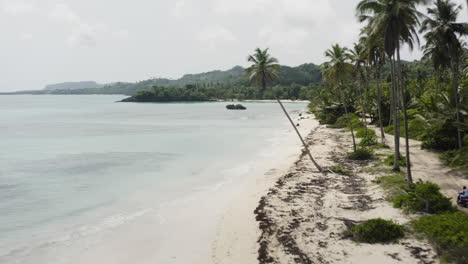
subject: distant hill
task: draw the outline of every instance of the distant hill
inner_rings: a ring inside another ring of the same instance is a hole
[[[47,85],[43,90],[47,91],[64,90],[73,90],[80,89],[95,88],[99,88],[103,86],[93,81],[83,81],[81,82],[67,82],[55,84]]]
[[[180,88],[189,85],[195,85],[208,88],[213,88],[228,89],[238,87],[255,86],[250,83],[245,73],[245,69],[240,66],[236,66],[226,71],[218,70],[195,74],[187,74],[178,79],[174,79],[159,78],[146,80],[134,83],[120,82],[102,85],[92,81],[80,82],[70,82],[48,85],[43,90],[31,91],[21,91],[10,93],[0,93],[1,94],[116,94],[133,95],[140,91],[149,91],[156,87]],[[307,63],[295,67],[285,66],[281,66],[280,79],[272,84],[274,85],[290,86],[294,84],[305,86],[311,84],[319,83],[322,81],[320,67],[311,63]]]

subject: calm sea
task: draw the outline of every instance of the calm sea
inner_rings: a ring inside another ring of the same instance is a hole
[[[145,214],[147,210],[156,210],[159,205],[190,193],[212,187],[236,176],[245,164],[253,159],[274,142],[280,131],[287,128],[288,124],[278,105],[273,103],[244,103],[248,111],[229,111],[224,108],[227,103],[183,103],[157,104],[115,103],[124,96],[101,96],[19,95],[15,96],[0,96],[0,262],[14,262],[21,257],[36,254],[43,248],[58,243],[68,243],[81,237],[95,234],[106,228],[112,228]],[[285,104],[290,111],[304,110],[305,103]]]

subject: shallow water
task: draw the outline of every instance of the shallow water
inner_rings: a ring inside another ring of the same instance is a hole
[[[227,103],[188,103],[156,104],[114,103],[123,96],[101,96],[20,95],[16,96],[0,96],[0,263],[19,263],[24,256],[33,257],[44,248],[63,243],[72,245],[83,237],[90,236],[133,220],[152,210],[158,210],[160,205],[208,188],[214,188],[225,181],[233,179],[247,169],[254,159],[275,142],[288,126],[287,121],[278,105],[273,103],[244,103],[248,111],[229,111],[224,108]],[[294,103],[285,105],[292,111],[304,109],[306,104]]]

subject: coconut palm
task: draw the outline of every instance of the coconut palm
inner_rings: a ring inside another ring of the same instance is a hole
[[[349,115],[346,101],[344,97],[345,81],[350,78],[353,71],[353,67],[350,63],[348,53],[347,55],[348,49],[335,44],[329,49],[325,52],[325,56],[330,60],[322,65],[323,78],[325,82],[330,83],[337,85],[340,92],[340,96],[345,112],[345,113],[352,137],[353,143],[353,148],[355,152],[357,149],[354,134],[352,123]]]
[[[460,123],[459,100],[458,86],[460,66],[460,58],[463,54],[463,47],[461,39],[463,36],[468,35],[468,23],[457,23],[457,18],[459,13],[462,8],[461,5],[457,5],[448,0],[436,0],[434,7],[427,9],[428,16],[423,20],[420,32],[426,32],[424,36],[427,42],[424,48],[426,54],[430,55],[436,70],[440,68],[444,69],[450,66],[453,78],[452,83],[452,89],[453,97],[452,101],[456,110],[456,122]],[[462,143],[461,131],[458,127],[457,134],[458,147],[462,148]]]
[[[399,148],[399,140],[400,136],[399,125],[398,105],[401,98],[404,103],[405,88],[402,78],[400,50],[401,44],[406,43],[412,49],[415,43],[420,43],[416,32],[419,25],[419,18],[422,14],[416,9],[416,5],[426,1],[420,0],[361,0],[357,6],[357,14],[360,21],[367,21],[370,29],[370,37],[375,38],[382,37],[384,41],[384,48],[390,60],[392,71],[392,75],[394,114],[394,123],[395,153],[394,170],[399,170],[398,161],[400,157]],[[406,106],[403,102],[401,105],[403,111],[405,132],[407,167],[407,176],[408,184],[412,184],[412,180],[409,145],[408,128]]]
[[[268,48],[263,50],[257,48],[254,54],[248,56],[247,60],[253,64],[246,69],[250,82],[254,82],[261,85],[261,90],[262,96],[266,89],[267,85],[272,82],[276,79],[279,79],[279,75],[280,67],[276,58],[270,56]]]
[[[359,83],[360,88],[359,90],[361,99],[362,115],[363,123],[367,129],[367,124],[365,119],[366,117],[367,92],[367,60],[368,54],[367,56],[367,51],[363,43],[354,43],[353,49],[349,50],[348,55],[350,61],[354,68],[354,72],[357,76]]]
[[[279,79],[280,66],[277,59],[273,57],[269,54],[269,49],[267,48],[263,50],[257,47],[254,54],[248,56],[247,60],[253,64],[245,70],[248,76],[250,81],[261,85],[261,93],[263,94],[266,89],[267,85],[272,83],[275,79]],[[289,115],[281,101],[274,95],[281,108],[295,130],[305,149],[308,155],[313,163],[320,172],[325,173],[315,160],[309,151],[308,147],[299,131]]]
[[[381,143],[385,145],[385,135],[383,126],[382,113],[382,102],[381,79],[381,75],[380,77],[381,70],[386,61],[386,56],[383,43],[383,37],[375,38],[370,38],[368,35],[369,27],[365,27],[361,33],[360,43],[364,44],[367,50],[367,59],[370,66],[374,68],[374,77],[376,81],[377,85],[377,104],[379,120],[379,124],[381,135]]]

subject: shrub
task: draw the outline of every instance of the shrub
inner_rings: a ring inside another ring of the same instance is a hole
[[[442,154],[441,153],[441,158],[444,162],[446,164],[450,166],[458,169],[468,174],[468,146],[463,147],[463,148],[456,150],[447,151]]]
[[[378,218],[376,219],[371,219],[361,224],[354,226],[350,228],[346,231],[347,235],[351,236],[353,240],[360,242],[370,243],[389,242],[395,240],[404,236],[404,228],[400,225],[388,220]]]
[[[329,170],[330,170],[337,174],[346,175],[351,175],[352,173],[352,171],[348,170],[341,166],[337,165],[337,166],[330,167]]]
[[[337,105],[335,106],[331,106],[325,107],[317,111],[316,117],[318,118],[321,124],[335,124],[338,118],[344,115],[344,109],[341,105]]]
[[[391,201],[396,197],[406,193],[406,192],[410,191],[405,177],[400,173],[395,173],[393,174],[379,177],[374,181],[378,184],[386,191],[387,195],[387,196]]]
[[[345,114],[344,114],[338,118],[337,119],[335,123],[332,127],[335,128],[345,128],[349,129],[349,125],[348,120]],[[364,126],[357,115],[353,113],[351,113],[350,112],[349,117],[353,126],[353,129],[357,129],[362,127]]]
[[[348,122],[346,116],[344,115],[338,118],[333,126],[335,128],[344,128],[348,126]]]
[[[453,121],[447,121],[442,124],[437,124],[430,128],[426,129],[420,138],[422,141],[422,148],[429,148],[439,150],[449,150],[457,148],[457,129],[453,125]]]
[[[395,155],[394,154],[390,154],[384,161],[384,165],[385,164],[389,166],[393,166],[394,164]],[[400,154],[398,164],[402,167],[406,167],[406,158],[405,156]]]
[[[368,134],[370,135],[365,136],[367,137],[362,138],[359,144],[359,146],[364,147],[369,146],[373,146],[378,144],[377,137],[377,136]]]
[[[357,130],[361,128],[364,128],[364,124],[362,123],[360,118],[356,115],[354,114],[350,117],[352,117],[351,120],[352,125],[354,130]],[[349,127],[348,128],[349,130]]]
[[[374,130],[370,129],[362,128],[358,128],[360,129],[357,129],[356,137],[360,138],[364,138],[368,136],[372,136],[377,137],[377,136]]]
[[[395,208],[402,208],[409,211],[414,211],[430,213],[439,213],[451,211],[455,210],[449,198],[440,193],[440,188],[438,185],[428,182],[424,183],[420,182],[415,185],[412,191],[398,196],[393,199],[393,204]]]
[[[389,134],[393,135],[394,127],[393,125],[388,125],[390,126],[384,127],[384,132]]]
[[[421,140],[422,136],[428,127],[427,122],[424,120],[417,118],[415,119],[413,119],[408,122],[409,137],[413,139],[420,140]],[[403,132],[402,134],[404,135],[404,129],[401,131]]]
[[[447,214],[424,216],[414,222],[413,224],[416,231],[426,234],[436,247],[437,250],[447,262],[454,263],[468,263],[468,214],[461,212],[456,212]]]
[[[348,158],[352,160],[368,160],[373,158],[373,151],[367,148],[363,147],[359,148],[356,151],[348,153]]]

